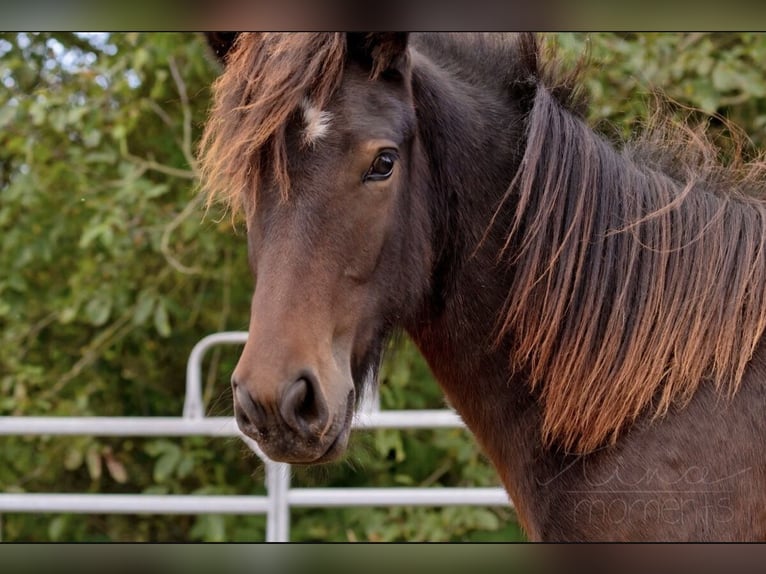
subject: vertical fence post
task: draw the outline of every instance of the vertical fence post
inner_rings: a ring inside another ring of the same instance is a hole
[[[291,478],[289,464],[266,461],[266,482],[267,494],[270,502],[267,514],[267,525],[266,542],[290,542],[290,512],[288,496]]]

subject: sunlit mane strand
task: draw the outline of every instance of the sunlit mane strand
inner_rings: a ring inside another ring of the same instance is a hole
[[[218,199],[236,213],[245,201],[248,211],[254,208],[258,190],[267,178],[272,178],[285,197],[289,188],[286,153],[286,124],[301,107],[302,102],[308,101],[320,111],[340,84],[346,51],[344,34],[284,33],[249,33],[240,35],[227,61],[226,69],[213,86],[213,106],[200,143],[199,152],[202,185],[208,195],[208,204]],[[326,118],[318,117],[313,136],[318,137]],[[269,173],[262,171],[268,165]]]
[[[647,407],[660,416],[672,405],[687,402],[703,380],[714,379],[726,392],[735,393],[766,325],[766,207],[751,194],[766,188],[763,161],[724,167],[717,162],[718,153],[701,131],[662,122],[620,153],[559,103],[543,83],[538,86],[528,119],[526,149],[518,172],[504,203],[516,209],[503,256],[515,271],[500,334],[512,336],[512,365],[530,375],[532,385],[541,391],[544,436],[549,444],[554,442],[569,450],[587,452],[613,439]]]

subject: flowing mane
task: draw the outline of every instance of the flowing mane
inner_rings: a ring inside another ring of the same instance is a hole
[[[246,200],[248,210],[253,210],[258,189],[262,184],[262,166],[270,166],[275,182],[285,197],[289,187],[286,153],[286,129],[288,122],[307,98],[320,110],[337,88],[341,80],[346,51],[345,37],[342,33],[326,34],[300,33],[289,34],[269,33],[242,33],[226,59],[226,72],[220,76],[213,86],[213,106],[199,146],[201,180],[208,197],[208,203],[219,201],[236,213]]]
[[[520,168],[502,205],[516,208],[504,255],[515,271],[500,334],[513,336],[511,361],[516,368],[528,370],[531,384],[541,390],[544,438],[577,452],[588,452],[611,440],[649,406],[658,416],[688,401],[703,380],[710,379],[733,395],[766,326],[766,252],[766,209],[762,200],[764,161],[743,165],[738,156],[724,168],[716,158],[721,154],[702,132],[661,119],[642,137],[618,151],[573,114],[540,81],[528,119],[526,147]]]

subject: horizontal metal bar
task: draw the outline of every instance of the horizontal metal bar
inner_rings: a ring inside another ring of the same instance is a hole
[[[78,435],[101,436],[193,436],[238,437],[240,433],[232,417],[185,418],[181,417],[51,417],[16,416],[12,417],[0,417],[0,435]],[[409,429],[428,428],[460,428],[464,426],[458,415],[452,411],[444,409],[416,411],[398,410],[367,412],[361,412],[356,415],[353,422],[354,428],[370,429],[375,428]]]
[[[0,512],[35,513],[147,514],[265,514],[270,508],[272,504],[266,496],[244,495],[155,495],[133,494],[71,494],[49,493],[2,493],[0,497]]]
[[[266,514],[271,504],[267,496],[243,495],[155,495],[133,494],[71,494],[49,493],[0,493],[0,513],[72,513],[115,514]],[[415,488],[394,487],[390,488],[292,488],[287,493],[288,504],[292,507],[458,506],[509,506],[508,494],[501,488]]]
[[[202,419],[186,419],[179,417],[59,417],[42,417],[21,416],[17,417],[0,417],[0,435],[77,435],[100,436],[205,436],[228,437],[239,436],[233,417],[210,417]]]
[[[368,412],[359,412],[355,417],[353,423],[354,428],[426,429],[445,428],[464,428],[465,426],[458,414],[452,410],[444,409],[436,410],[384,410]]]
[[[355,487],[357,488],[293,488],[286,493],[290,507],[358,507],[391,506],[509,506],[510,502],[507,492],[503,488],[431,487],[412,488],[404,487],[378,488]]]

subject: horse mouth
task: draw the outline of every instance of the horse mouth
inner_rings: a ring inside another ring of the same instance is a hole
[[[354,409],[353,390],[349,395],[347,402],[346,412],[340,428],[334,440],[332,441],[323,454],[316,459],[305,464],[317,464],[329,462],[336,460],[342,456],[346,449],[352,427],[352,421]]]
[[[347,398],[345,412],[335,421],[323,436],[300,436],[280,425],[266,429],[242,428],[243,432],[255,440],[263,453],[273,461],[293,464],[312,465],[331,462],[341,457],[345,452],[351,432],[354,409],[354,392],[352,389]]]

